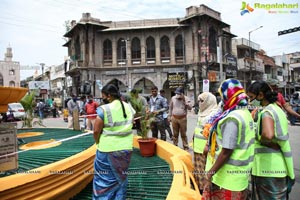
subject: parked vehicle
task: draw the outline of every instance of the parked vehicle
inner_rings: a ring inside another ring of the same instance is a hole
[[[13,118],[17,120],[21,120],[25,118],[25,111],[21,103],[11,103],[9,104],[8,105],[8,110],[6,114],[6,116],[12,120],[11,118]]]

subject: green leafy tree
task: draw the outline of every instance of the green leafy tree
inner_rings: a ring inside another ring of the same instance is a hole
[[[34,109],[36,105],[35,100],[34,102],[35,96],[35,92],[33,91],[24,96],[20,101],[20,102],[24,108],[26,115],[25,113],[25,118],[23,123],[23,127],[27,127],[32,128],[32,124],[34,116]]]
[[[64,26],[66,31],[67,32],[71,30],[71,24],[70,20],[68,20],[64,22]]]

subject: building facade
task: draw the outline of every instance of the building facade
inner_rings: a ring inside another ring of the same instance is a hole
[[[65,66],[66,75],[72,79],[71,84],[68,89],[68,93],[72,93],[79,95],[86,93],[88,87],[94,96],[100,96],[100,91],[101,87],[107,84],[112,83],[118,86],[121,92],[126,92],[134,88],[140,88],[145,95],[150,94],[152,86],[156,86],[160,89],[165,89],[168,98],[172,95],[177,86],[183,85],[186,93],[193,101],[202,90],[202,83],[205,78],[210,80],[210,90],[215,93],[221,80],[228,78],[225,73],[227,68],[233,70],[232,65],[233,62],[228,62],[228,57],[232,58],[231,53],[231,39],[236,36],[230,33],[230,25],[222,22],[220,13],[211,9],[204,5],[187,7],[185,16],[181,18],[163,19],[136,20],[132,21],[102,21],[93,17],[88,13],[84,13],[79,22],[71,21],[71,28],[64,36],[69,39],[63,46],[67,47],[70,59],[66,61]],[[236,72],[227,76],[234,76]]]
[[[300,83],[299,85],[300,79],[300,52],[294,52],[292,53],[286,54],[288,62],[289,63],[288,68],[290,73],[289,76],[289,80],[290,80],[293,87],[294,87],[294,91],[300,91]]]
[[[8,47],[3,61],[0,61],[0,86],[21,87],[20,86],[20,63],[12,60],[13,56],[12,49],[11,47]]]
[[[263,75],[265,72],[265,66],[264,66],[262,57],[256,56],[259,54],[257,54],[260,50],[260,45],[244,38],[234,38],[236,39],[232,39],[232,49],[233,55],[237,57],[237,62],[238,74],[237,78],[240,80],[244,87],[245,88],[246,88],[250,85],[253,80],[261,80],[263,79]]]
[[[50,77],[50,87],[49,98],[50,98],[54,99],[57,104],[58,107],[63,107],[63,103],[64,101],[67,97],[65,90],[65,77],[64,64],[60,64],[62,65],[53,66],[49,67]]]

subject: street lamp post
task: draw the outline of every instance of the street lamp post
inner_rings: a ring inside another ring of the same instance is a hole
[[[42,73],[41,76],[42,80],[44,80],[44,76],[43,78],[44,74],[44,69],[45,63],[35,63],[38,64],[42,67],[41,68]]]
[[[251,55],[251,48],[252,50],[251,45],[251,33],[261,28],[263,28],[263,26],[261,26],[251,31],[249,31],[248,35],[249,33],[249,58],[251,59],[252,58]],[[252,65],[250,61],[250,81],[252,81]]]
[[[220,77],[220,83],[222,83],[224,77],[223,76],[223,50],[222,37],[223,35],[222,34],[218,36],[219,42],[219,50],[220,54],[219,52],[220,62],[220,74],[219,79]]]
[[[41,66],[41,70],[42,72],[41,77],[41,81],[42,81],[46,80],[44,78],[44,71],[45,63],[36,63],[39,64]],[[43,94],[42,97],[44,96]],[[50,83],[49,82],[49,84],[50,84]],[[40,95],[40,94],[39,93],[39,95]]]
[[[125,57],[126,71],[126,85],[128,92],[130,90],[129,81],[128,65],[128,57],[127,59],[128,55],[127,50],[128,44],[126,43],[130,40],[128,39],[124,39],[126,40],[122,40],[122,42],[125,42],[125,46],[126,52],[125,50],[126,54]]]

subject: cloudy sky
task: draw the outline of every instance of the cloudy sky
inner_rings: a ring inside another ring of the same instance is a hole
[[[213,9],[221,13],[222,20],[231,26],[231,32],[241,38],[248,38],[248,33],[258,27],[262,26],[264,27],[251,33],[251,40],[261,45],[261,48],[265,50],[269,56],[280,55],[284,53],[288,53],[300,51],[300,32],[278,36],[278,31],[284,30],[300,26],[299,20],[300,14],[300,2],[297,0],[251,0],[244,1],[254,8],[255,3],[265,4],[272,3],[299,4],[297,9],[270,9],[273,11],[287,11],[290,13],[270,13],[266,10],[257,8],[252,12],[241,16],[242,0],[137,0],[31,0],[1,0],[0,7],[0,60],[4,60],[4,55],[9,44],[13,50],[13,60],[20,62],[21,66],[37,66],[37,63],[44,63],[48,66],[62,64],[67,53],[67,48],[61,46],[65,43],[63,36],[65,32],[64,22],[68,20],[74,20],[79,21],[83,13],[89,12],[94,17],[104,21],[116,21],[184,17],[186,8],[190,6],[197,6],[204,4]],[[32,75],[32,71],[27,70],[21,73],[21,78]]]

